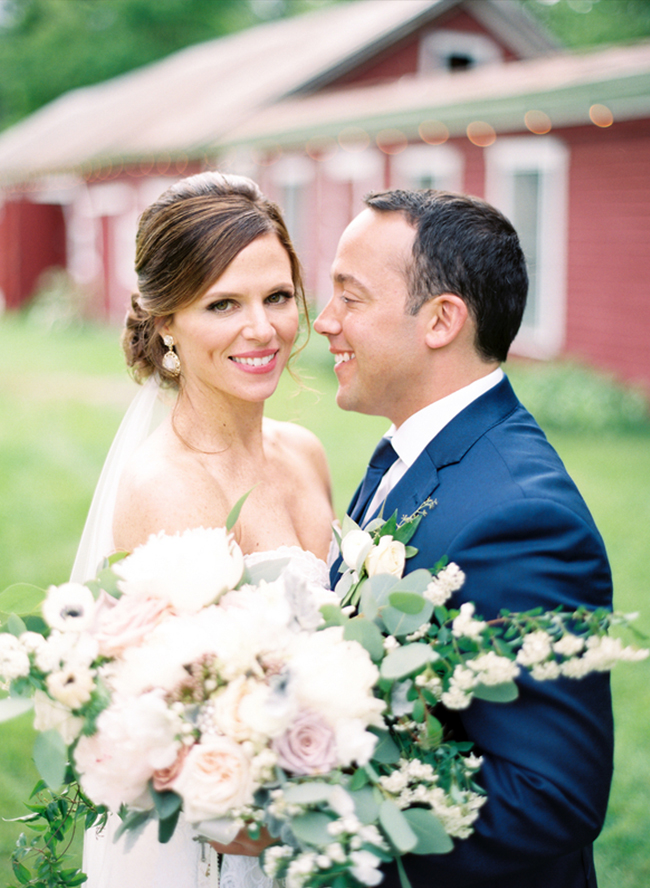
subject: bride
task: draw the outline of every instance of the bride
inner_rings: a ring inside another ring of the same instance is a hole
[[[252,180],[210,172],[193,176],[170,187],[141,217],[135,246],[139,293],[133,298],[122,341],[128,362],[139,382],[146,382],[120,429],[95,496],[73,574],[78,581],[93,576],[101,557],[114,550],[131,550],[159,531],[173,533],[197,526],[223,526],[234,503],[250,490],[236,526],[237,540],[248,560],[278,550],[312,580],[327,584],[325,561],[330,543],[332,514],[328,468],[321,444],[310,432],[294,425],[263,418],[264,403],[274,392],[292,351],[305,302],[299,264],[279,209],[262,195]],[[103,833],[87,832],[83,863],[90,888],[192,888],[217,884],[216,851],[198,838],[188,823],[180,823],[168,845],[158,844],[155,822],[132,844],[111,841],[117,818],[112,816]],[[221,883],[237,888],[255,888],[269,883],[256,862],[265,841],[252,842],[244,831],[226,850]],[[169,414],[132,454],[135,440],[148,430],[149,416],[160,386],[172,389],[176,396]]]

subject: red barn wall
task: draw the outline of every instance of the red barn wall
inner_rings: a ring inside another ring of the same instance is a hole
[[[8,308],[18,308],[32,296],[41,274],[50,267],[66,267],[65,224],[61,205],[37,204],[26,200],[16,201],[9,200],[0,208],[0,285]]]
[[[610,129],[578,128],[560,133],[571,149],[569,199],[568,304],[566,351],[614,373],[626,380],[643,382],[650,387],[650,121],[615,123]]]
[[[454,11],[446,17],[442,17],[436,20],[435,25],[425,26],[416,33],[393,45],[382,53],[362,64],[349,73],[336,80],[333,85],[337,88],[348,85],[360,85],[378,81],[396,79],[404,75],[417,74],[420,37],[424,33],[434,30],[454,30],[484,35],[499,44],[503,52],[504,60],[509,61],[518,58],[509,48],[499,41],[496,36],[470,15],[463,11]]]

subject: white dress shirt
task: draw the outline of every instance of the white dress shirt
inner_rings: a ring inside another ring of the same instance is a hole
[[[428,405],[410,416],[397,428],[393,425],[384,436],[390,439],[398,458],[384,475],[365,513],[366,517],[371,516],[407,471],[415,462],[427,445],[451,420],[476,399],[498,384],[505,375],[500,367],[496,370],[443,398]]]

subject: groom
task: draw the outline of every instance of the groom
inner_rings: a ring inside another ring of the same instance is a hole
[[[491,620],[501,611],[611,606],[611,577],[603,542],[582,498],[537,424],[517,399],[501,368],[522,319],[528,284],[525,262],[515,230],[498,211],[478,199],[441,192],[390,191],[373,195],[342,235],[333,268],[334,295],[313,326],[329,340],[339,384],[336,403],[343,409],[387,417],[392,423],[380,485],[356,491],[349,514],[362,525],[382,507],[384,516],[412,514],[429,497],[434,503],[410,543],[419,550],[408,568],[432,567],[443,555],[459,565],[467,579],[452,604],[474,601],[477,615]],[[470,739],[484,760],[479,779],[488,796],[471,838],[457,841],[450,855],[404,858],[412,888],[596,888],[592,847],[604,821],[612,769],[613,730],[608,678],[597,673],[581,680],[534,681],[523,675],[518,700],[505,706],[476,700],[466,710],[444,713],[455,739]],[[396,869],[387,867],[384,886],[398,888]]]

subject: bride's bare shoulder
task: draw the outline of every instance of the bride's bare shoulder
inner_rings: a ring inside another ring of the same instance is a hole
[[[207,479],[196,461],[176,445],[163,425],[134,454],[127,465],[120,481],[114,515],[113,530],[116,549],[128,551],[145,542],[150,535],[158,532],[175,533],[191,527],[206,526],[217,526],[224,523],[228,510],[225,496],[220,496],[219,486],[211,479]]]
[[[294,469],[301,463],[308,470],[315,473],[328,489],[330,484],[330,475],[326,452],[320,440],[313,432],[295,423],[278,421],[265,418],[264,423],[264,429],[267,439],[277,445],[281,455]]]

